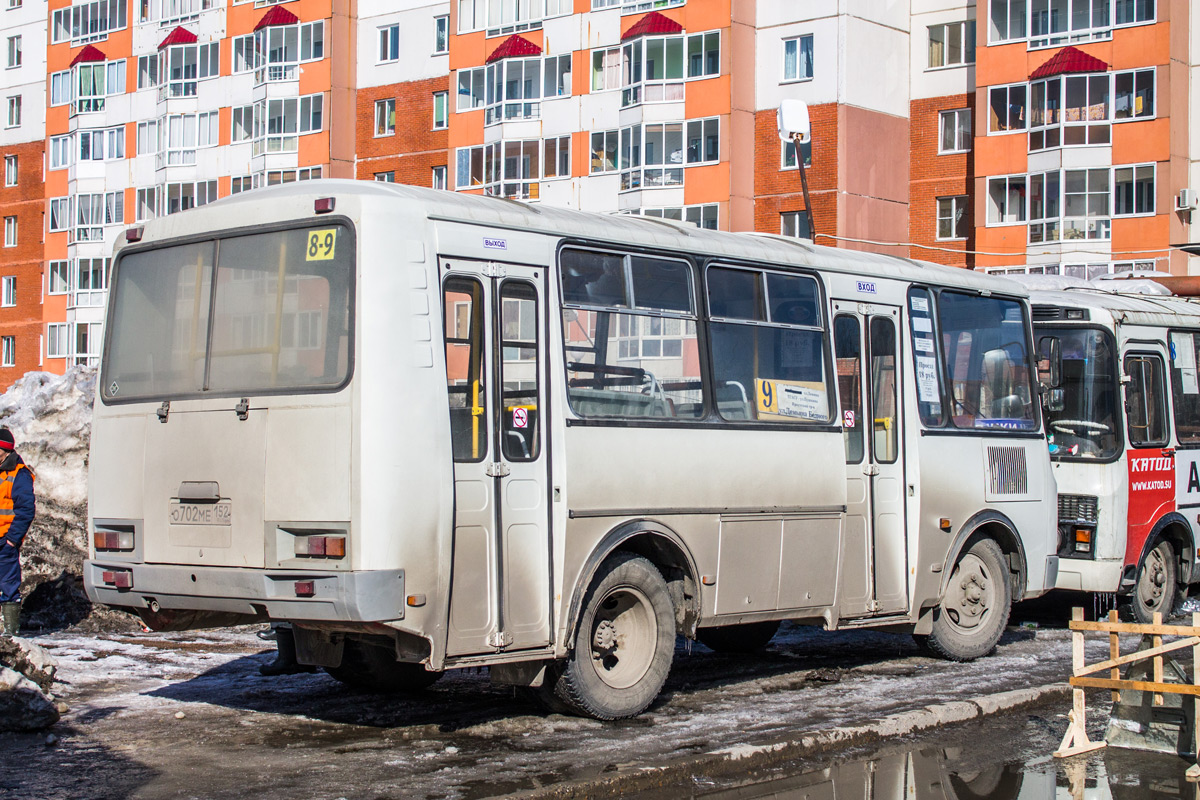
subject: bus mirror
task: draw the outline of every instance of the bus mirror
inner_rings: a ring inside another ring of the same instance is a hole
[[[1045,406],[1048,411],[1053,412],[1061,412],[1065,406],[1065,391],[1061,388],[1051,388],[1046,390],[1045,395]]]
[[[1047,388],[1056,389],[1062,385],[1062,364],[1061,341],[1058,337],[1047,336],[1038,339],[1038,362],[1037,366],[1039,382]]]

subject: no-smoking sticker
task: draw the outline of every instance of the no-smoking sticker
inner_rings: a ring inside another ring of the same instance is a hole
[[[845,410],[843,413],[844,427],[849,428],[855,428],[855,412],[852,410]]]
[[[513,424],[514,428],[523,429],[528,427],[528,411],[523,408],[515,408],[513,411]]]

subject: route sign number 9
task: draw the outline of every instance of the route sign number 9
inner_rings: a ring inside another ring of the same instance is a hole
[[[317,230],[308,232],[306,248],[306,261],[323,260],[332,260],[334,256],[336,240],[337,228]]]

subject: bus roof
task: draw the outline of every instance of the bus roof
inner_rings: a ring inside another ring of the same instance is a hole
[[[246,227],[248,219],[258,224],[295,219],[299,209],[312,209],[311,200],[328,197],[346,201],[338,210],[357,204],[396,202],[408,206],[411,212],[436,220],[477,225],[500,230],[521,230],[619,245],[635,245],[654,249],[815,268],[870,277],[885,278],[1026,296],[1029,290],[1014,281],[969,270],[900,257],[815,245],[795,238],[754,232],[734,233],[707,230],[683,223],[643,216],[599,214],[499,198],[399,184],[357,180],[327,179],[297,182],[240,193],[191,210],[146,222],[144,241],[172,238],[228,228]]]
[[[1034,289],[1030,291],[1030,302],[1035,306],[1046,305],[1104,311],[1124,324],[1169,327],[1200,327],[1200,304],[1190,300],[1171,295],[1167,296],[1125,293],[1089,285],[1060,290],[1044,290]],[[1034,317],[1036,322],[1040,316],[1035,312]]]

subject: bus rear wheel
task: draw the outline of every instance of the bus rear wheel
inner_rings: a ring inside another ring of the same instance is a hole
[[[778,630],[780,622],[776,621],[761,622],[697,629],[696,639],[714,651],[721,653],[752,653],[763,649],[771,640]]]
[[[979,539],[960,555],[953,568],[943,600],[935,611],[932,631],[927,637],[918,637],[918,641],[938,656],[954,661],[969,661],[986,655],[994,650],[1008,622],[1011,604],[1011,589],[1008,570],[1002,551],[992,539]]]
[[[354,688],[377,693],[396,693],[420,691],[430,686],[442,677],[443,673],[427,671],[423,665],[397,661],[393,653],[387,648],[348,638],[344,644],[342,663],[337,667],[324,667],[326,672],[339,681]]]
[[[669,672],[674,653],[676,635],[674,610],[665,578],[648,559],[623,551],[612,556],[602,563],[583,601],[583,609],[570,656],[556,668],[544,689],[553,696],[546,699],[548,706],[603,720],[612,720],[635,716],[647,708],[659,694]]]
[[[1143,623],[1151,623],[1155,612],[1161,613],[1164,619],[1170,616],[1177,598],[1177,563],[1173,546],[1168,541],[1160,541],[1146,556],[1139,567],[1134,591],[1131,597],[1131,610],[1136,621]]]

